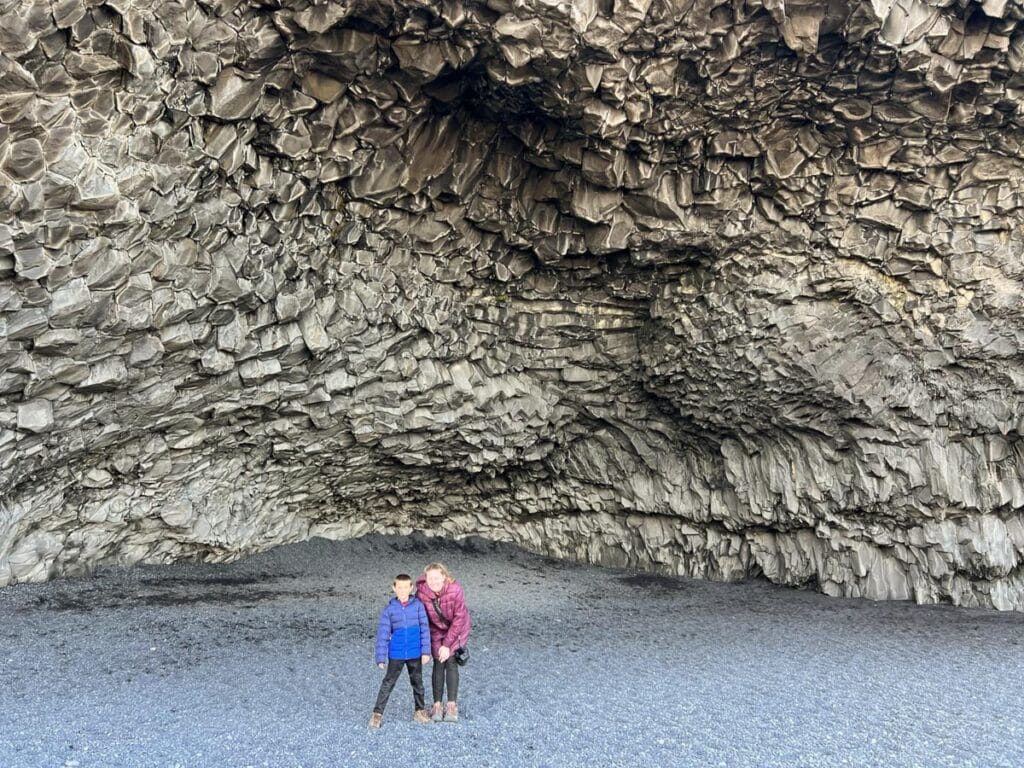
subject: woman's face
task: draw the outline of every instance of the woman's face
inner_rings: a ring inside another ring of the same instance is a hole
[[[428,570],[426,573],[426,582],[429,589],[435,593],[440,593],[444,587],[445,581],[443,573],[438,570]]]

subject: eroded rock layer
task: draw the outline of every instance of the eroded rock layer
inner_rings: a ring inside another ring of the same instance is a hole
[[[756,575],[845,595],[1024,609],[1024,387],[1023,8],[1017,0],[844,2],[615,0],[490,2],[171,0],[0,0],[0,584],[41,579],[108,561],[223,559],[311,536],[346,537],[368,532],[478,533],[556,555],[726,580]]]

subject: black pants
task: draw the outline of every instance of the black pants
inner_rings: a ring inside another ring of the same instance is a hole
[[[448,701],[453,702],[457,701],[459,681],[459,666],[450,656],[443,664],[435,658],[433,662],[432,681],[432,690],[434,703],[441,702],[447,684]]]
[[[403,667],[407,668],[413,691],[415,710],[422,710],[425,706],[425,698],[422,674],[422,663],[420,658],[404,660],[389,659],[385,676],[381,684],[373,712],[383,714],[390,695],[401,673]]]

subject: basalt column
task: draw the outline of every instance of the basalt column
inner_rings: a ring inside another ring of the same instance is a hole
[[[80,572],[97,563],[229,558],[309,537],[419,531],[452,537],[475,533],[557,556],[719,579],[761,576],[783,584],[813,584],[829,594],[1024,609],[1024,284],[1024,7],[1017,0],[750,2],[648,0],[440,2],[188,0],[0,0],[0,585]]]

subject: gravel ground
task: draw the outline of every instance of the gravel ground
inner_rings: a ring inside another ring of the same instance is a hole
[[[762,583],[718,584],[557,562],[477,541],[461,549],[441,541],[371,538],[346,542],[314,541],[282,548],[229,565],[185,565],[102,570],[93,577],[0,589],[0,767],[82,766],[444,766],[873,766],[1023,767],[1024,615],[830,598]],[[465,587],[475,623],[470,664],[463,669],[460,723],[415,725],[407,678],[395,688],[380,732],[365,727],[381,674],[373,664],[373,630],[395,572],[416,573],[435,556],[447,562]]]

